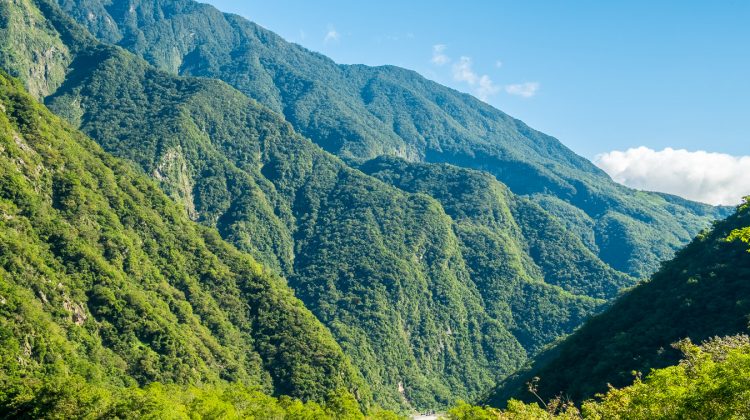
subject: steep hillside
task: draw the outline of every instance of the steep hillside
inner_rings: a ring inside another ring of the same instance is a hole
[[[378,401],[390,407],[433,407],[448,404],[458,397],[471,398],[493,383],[497,372],[511,373],[524,360],[526,352],[504,323],[488,314],[469,274],[449,218],[436,201],[424,195],[410,195],[352,169],[297,134],[283,119],[221,82],[177,77],[158,71],[120,49],[100,45],[83,32],[75,30],[50,2],[19,2],[1,7],[28,8],[27,15],[38,10],[49,19],[47,27],[60,30],[57,38],[74,51],[64,84],[45,101],[56,111],[88,132],[109,151],[135,162],[162,185],[163,189],[183,204],[186,214],[208,225],[217,227],[223,236],[285,274],[300,298],[331,330],[374,388]]]
[[[534,201],[511,193],[508,188],[487,173],[444,164],[428,164],[412,163],[401,159],[381,157],[358,166],[360,170],[408,192],[428,194],[438,200],[463,232],[482,227],[493,235],[506,235],[513,238],[513,246],[522,246],[519,253],[530,257],[522,264],[531,270],[538,270],[537,277],[575,294],[603,298],[612,298],[620,288],[632,285],[633,279],[612,269],[601,261],[585,247],[581,240],[563,226],[557,218],[551,217]],[[476,250],[475,244],[467,244],[467,251]],[[485,279],[487,274],[477,274],[476,279]]]
[[[0,16],[20,16],[3,33],[6,50],[28,51],[24,44],[43,37],[55,50],[66,50],[64,80],[54,79],[44,102],[116,156],[132,160],[182,206],[187,217],[219,230],[221,236],[285,277],[307,307],[328,327],[372,387],[377,401],[389,407],[437,408],[459,398],[474,398],[548,343],[571,331],[633,279],[600,261],[594,219],[551,194],[519,197],[490,175],[442,164],[418,164],[390,158],[365,162],[350,160],[350,166],[299,135],[285,118],[224,83],[212,80],[176,76],[156,69],[122,49],[99,43],[47,0],[16,0],[0,4]],[[1,56],[0,65],[22,78],[29,88],[45,85],[42,74],[24,72],[26,60],[45,62],[46,54],[12,55]],[[679,220],[704,221],[694,213],[715,211],[710,207],[644,193],[643,198],[673,211]],[[117,29],[106,13],[131,14],[128,2],[115,2],[99,10],[95,0],[70,10],[73,14],[85,11],[88,23],[103,17],[104,32]],[[154,12],[159,19],[194,10],[213,10],[191,3]],[[135,45],[149,37],[138,35],[128,47],[150,60],[156,56]],[[630,243],[613,228],[609,242]],[[567,216],[555,219],[547,210]]]
[[[454,222],[453,226],[469,270],[488,310],[495,318],[504,320],[520,343],[533,354],[542,346],[571,331],[604,302],[603,298],[613,297],[619,288],[632,283],[630,278],[609,268],[599,260],[576,238],[572,236],[555,220],[544,213],[535,203],[514,195],[505,187],[488,174],[447,165],[417,164],[394,158],[378,158],[360,165],[361,170],[409,192],[429,194],[440,202]]]
[[[750,254],[747,243],[750,239],[750,201],[727,220],[716,223],[712,230],[701,234],[671,261],[665,263],[650,281],[637,286],[615,302],[608,310],[592,319],[564,341],[541,355],[531,368],[511,377],[499,386],[487,401],[494,405],[504,404],[510,396],[530,399],[525,384],[535,377],[539,378],[539,391],[545,399],[561,393],[579,401],[607,390],[607,383],[618,387],[633,382],[633,370],[647,374],[650,369],[663,367],[675,362],[679,356],[670,344],[685,338],[700,342],[709,338],[746,332],[750,315]]]
[[[212,7],[189,0],[57,0],[61,6],[100,39],[117,44],[135,53],[161,69],[177,74],[211,77],[221,79],[284,116],[298,131],[329,151],[351,161],[365,160],[382,155],[396,155],[414,161],[451,163],[459,166],[485,170],[507,185],[516,194],[529,195],[561,219],[582,238],[590,250],[612,267],[636,277],[646,277],[712,220],[727,214],[721,209],[677,201],[657,194],[639,193],[616,184],[588,161],[576,155],[555,139],[537,131],[480,101],[427,80],[413,72],[395,67],[342,66],[325,57],[285,41],[275,34],[235,15],[223,14]]]
[[[455,395],[475,395],[494,380],[492,368],[507,372],[522,362],[525,352],[503,324],[487,315],[467,271],[448,218],[436,202],[425,196],[410,196],[353,170],[294,133],[284,122],[225,85],[190,80],[176,89],[178,97],[169,101],[174,117],[151,107],[167,87],[172,87],[173,78],[142,67],[142,63],[120,54],[103,60],[102,70],[82,83],[83,90],[111,92],[141,100],[131,112],[99,113],[98,105],[113,103],[65,90],[49,101],[53,109],[60,109],[72,97],[78,97],[87,111],[82,127],[118,155],[133,158],[149,172],[170,182],[169,172],[160,169],[176,158],[185,163],[180,172],[195,185],[195,207],[200,220],[217,226],[225,237],[251,252],[270,237],[268,248],[280,267],[288,272],[290,285],[320,320],[327,324],[379,394],[379,398],[388,405],[412,404],[423,407],[449,403]],[[107,88],[99,88],[98,78],[107,78]],[[399,382],[403,384],[403,395],[399,394]],[[212,211],[220,216],[208,218]]]
[[[95,143],[74,130],[23,92],[19,84],[2,75],[0,79],[0,308],[0,378],[5,398],[31,391],[49,377],[60,376],[119,386],[141,385],[156,381],[180,384],[229,381],[262,386],[267,392],[320,400],[341,387],[359,396],[364,405],[371,399],[367,386],[330,334],[294,296],[283,280],[269,273],[249,257],[223,242],[215,232],[192,222],[152,182],[125,163],[104,153]]]
[[[622,388],[610,387],[607,392],[578,406],[559,396],[540,406],[539,402],[525,403],[515,400],[508,401],[507,408],[503,410],[490,407],[480,407],[462,403],[446,412],[449,420],[535,419],[554,420],[583,420],[636,419],[640,420],[663,419],[744,419],[750,415],[750,336],[743,334],[735,336],[715,337],[696,346],[689,340],[682,340],[672,345],[682,353],[680,362],[672,366],[653,370],[646,378],[637,378],[632,385]]]

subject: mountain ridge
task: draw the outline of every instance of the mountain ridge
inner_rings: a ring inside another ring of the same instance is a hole
[[[95,143],[79,134],[21,91],[20,84],[0,73],[0,130],[2,141],[0,244],[0,283],[3,289],[0,310],[3,394],[33,390],[48,377],[79,375],[90,381],[125,387],[159,381],[179,384],[230,381],[261,387],[267,392],[321,401],[341,387],[359,396],[366,407],[370,402],[369,390],[326,328],[296,299],[286,283],[219,238],[217,233],[187,220],[180,209],[149,180],[135,172],[131,166],[104,153]]]
[[[212,63],[203,61],[212,50],[203,44],[183,56],[170,43],[149,45],[145,34],[117,48],[95,40],[47,0],[14,0],[13,6],[0,6],[3,13],[27,6],[42,28],[22,22],[0,35],[0,49],[41,31],[42,47],[37,55],[43,67],[50,47],[70,52],[58,66],[65,67],[63,81],[52,71],[52,84],[46,83],[46,74],[24,72],[29,57],[0,56],[2,66],[14,71],[30,86],[52,86],[38,92],[47,105],[117,156],[129,160],[151,177],[195,220],[218,229],[222,237],[284,276],[310,310],[328,327],[371,384],[380,403],[389,407],[435,408],[449,404],[457,397],[473,398],[553,340],[569,332],[635,279],[602,262],[600,246],[617,256],[637,252],[637,245],[621,251],[608,244],[629,243],[633,232],[655,234],[647,222],[669,216],[668,243],[676,244],[722,210],[652,194],[630,192],[628,214],[646,204],[640,222],[617,211],[598,220],[547,190],[553,187],[574,192],[575,186],[544,167],[536,175],[549,178],[536,193],[519,196],[498,179],[523,179],[531,163],[507,155],[501,176],[441,163],[422,162],[398,133],[414,132],[414,121],[427,121],[432,114],[387,113],[390,102],[380,94],[393,91],[395,67],[373,79],[365,66],[350,66],[326,76],[335,84],[339,75],[349,73],[345,86],[356,93],[335,106],[348,107],[368,99],[368,119],[361,126],[350,111],[342,120],[354,123],[351,136],[335,125],[326,102],[336,91],[317,96],[322,83],[278,70],[272,79],[247,79],[269,74],[258,60],[258,72],[226,71],[252,94],[246,95],[219,81],[189,76],[194,72],[211,77]],[[94,17],[107,17],[110,9],[125,17],[134,12],[181,18],[181,12],[206,8],[182,1],[121,1],[103,7]],[[444,104],[423,100],[423,109],[441,112],[451,106],[459,116],[463,102],[476,105],[476,100],[440,87]],[[96,0],[60,3],[92,28],[88,13],[102,5]],[[466,147],[465,166],[480,166],[499,157],[487,154],[486,144],[476,150]],[[440,191],[443,182],[466,186],[475,202],[460,209],[458,191]],[[150,67],[146,62],[178,57],[177,75]],[[563,146],[532,130],[524,141],[565,151]],[[484,122],[467,118],[443,121],[453,133]],[[277,83],[291,95],[277,113],[272,102]],[[508,134],[531,129],[502,113]],[[258,38],[283,51],[279,38],[258,29]],[[383,136],[383,145],[372,144],[385,124],[401,128]],[[648,257],[671,252],[668,244],[649,252],[642,272],[648,271]],[[412,88],[397,90],[390,98],[411,98]],[[246,21],[232,16],[228,22],[243,29]],[[588,162],[583,172],[593,176],[599,171]],[[183,31],[186,22],[162,20]],[[489,209],[497,218],[474,217]],[[313,59],[330,64],[330,59],[311,53]],[[412,183],[398,177],[417,173]],[[495,113],[490,107],[481,104],[478,111]],[[577,268],[556,261],[576,260]],[[484,185],[498,194],[482,195]],[[565,152],[574,163],[584,158]],[[634,264],[627,261],[618,267],[624,271]],[[438,162],[446,156],[438,153],[431,159]],[[470,132],[477,142],[491,143]],[[299,126],[313,135],[303,138]],[[338,151],[338,158],[324,150]]]
[[[218,226],[223,235],[242,247],[244,237],[259,245],[265,241],[262,230],[288,238],[295,255],[290,283],[356,359],[388,407],[435,404],[431,397],[446,405],[456,394],[470,396],[493,382],[495,372],[513,369],[525,352],[504,326],[486,314],[468,277],[447,218],[435,201],[424,195],[411,196],[355,171],[293,132],[284,121],[221,82],[176,77],[151,69],[143,62],[120,49],[99,45],[78,47],[81,66],[74,63],[66,83],[47,100],[49,106],[81,126],[110,151],[138,163],[147,174],[161,176],[162,187],[184,204],[186,196],[173,188],[192,178],[196,210],[216,215],[202,220],[209,225],[227,218],[234,224]],[[247,216],[261,215],[278,223],[255,223]],[[399,393],[397,385],[401,380],[410,402]],[[353,254],[346,250],[367,249],[367,255]],[[271,207],[255,206],[267,199]],[[235,191],[252,191],[250,198]],[[276,253],[259,254],[273,260]],[[461,369],[447,368],[460,362]],[[439,381],[453,381],[449,387]],[[380,336],[391,337],[386,344]],[[452,330],[462,334],[444,334]]]
[[[411,160],[439,163],[449,163],[490,172],[517,194],[561,199],[555,215],[566,220],[570,211],[559,206],[579,208],[591,219],[588,225],[579,225],[581,235],[596,238],[589,248],[612,267],[638,278],[646,277],[658,268],[658,264],[693,237],[708,219],[729,215],[727,210],[705,206],[688,211],[673,204],[666,205],[660,195],[640,196],[614,182],[592,163],[576,155],[555,139],[535,130],[477,99],[431,82],[414,72],[392,66],[376,68],[360,65],[339,65],[326,57],[285,41],[277,35],[236,15],[223,14],[211,6],[196,4],[186,0],[121,0],[107,6],[98,1],[60,0],[61,6],[99,36],[126,48],[158,67],[174,73],[221,79],[284,116],[298,131],[328,151],[348,160],[366,160],[382,155],[395,155]],[[103,19],[112,23],[105,28],[93,23]],[[96,16],[93,22],[83,16],[90,11]],[[683,212],[681,219],[672,218],[673,211]],[[660,233],[671,232],[669,236],[658,238]]]
[[[498,407],[510,398],[535,399],[528,392],[526,384],[536,378],[537,393],[543,398],[551,398],[562,393],[577,403],[608,390],[608,386],[621,387],[633,383],[635,371],[647,375],[651,369],[663,368],[677,362],[680,353],[670,345],[687,338],[696,343],[716,337],[747,333],[750,314],[750,253],[747,242],[750,220],[750,202],[746,202],[728,219],[717,222],[711,230],[704,231],[661,268],[650,280],[632,288],[602,313],[593,317],[567,338],[540,354],[531,365],[503,381],[484,401]]]

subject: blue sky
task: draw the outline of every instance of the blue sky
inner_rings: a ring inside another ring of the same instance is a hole
[[[277,0],[208,0],[220,9],[240,14],[292,41],[327,55],[340,63],[393,64],[412,69],[437,82],[480,96],[498,108],[555,137],[581,155],[593,160],[598,154],[643,146],[658,151],[667,148],[708,151],[738,156],[750,154],[750,1],[639,1],[474,1],[454,2],[381,0],[377,2]]]

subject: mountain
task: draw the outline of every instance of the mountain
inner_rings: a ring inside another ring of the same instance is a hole
[[[224,237],[286,276],[299,297],[327,325],[370,383],[379,402],[390,407],[429,407],[448,404],[456,397],[475,397],[495,381],[495,374],[515,370],[525,358],[526,351],[502,320],[490,315],[468,271],[449,218],[438,202],[428,196],[405,193],[351,168],[295,132],[282,118],[222,82],[174,76],[154,69],[123,50],[98,43],[59,12],[54,3],[22,1],[0,7],[12,23],[4,33],[11,50],[28,52],[31,61],[49,56],[45,51],[66,51],[61,80],[29,81],[28,77],[46,77],[54,72],[26,74],[23,60],[8,61],[2,65],[26,80],[27,85],[55,86],[45,100],[48,105],[97,140],[107,150],[135,163],[184,207],[185,215],[218,229]],[[558,317],[561,327],[537,334],[546,341],[571,330],[584,316],[591,313],[601,301],[583,296],[569,299],[583,304],[572,309],[574,320]],[[560,287],[549,285],[536,294],[538,300],[546,303],[546,295],[564,294]],[[37,39],[47,42],[18,49],[17,43]],[[530,348],[542,344],[528,339]],[[52,61],[38,67],[54,67]]]
[[[427,80],[414,72],[391,66],[378,67],[339,65],[326,57],[287,42],[275,34],[236,15],[224,14],[210,6],[189,0],[58,0],[60,6],[101,40],[124,47],[159,68],[174,74],[208,77],[223,80],[286,118],[296,130],[328,151],[348,161],[368,160],[385,154],[420,162],[443,163],[488,171],[517,194],[526,195],[563,221],[599,258],[616,270],[644,279],[712,220],[729,215],[727,211],[659,194],[637,192],[614,183],[605,173],[554,139],[472,97]]]
[[[519,342],[534,355],[542,346],[571,331],[604,303],[602,299],[615,296],[620,288],[631,284],[632,279],[608,267],[597,258],[557,220],[550,217],[533,201],[515,195],[489,174],[444,164],[425,164],[408,162],[398,158],[380,157],[367,162],[358,167],[362,171],[408,192],[426,194],[437,199],[454,222],[454,230],[471,276],[484,300],[490,314],[505,321]]]
[[[198,31],[228,19],[242,28],[255,26],[239,18],[225,16],[206,6],[188,2],[99,3],[95,0],[62,6],[101,39],[95,39],[50,0],[16,0],[0,4],[0,66],[21,79],[35,96],[114,155],[129,160],[183,207],[184,216],[218,231],[223,238],[285,278],[300,299],[329,330],[369,384],[377,403],[395,409],[429,409],[476,397],[551,342],[570,332],[636,279],[602,260],[602,239],[613,253],[625,253],[655,232],[653,225],[614,215],[606,223],[606,235],[597,233],[597,220],[553,194],[522,190],[521,195],[489,173],[398,152],[396,143],[376,153],[350,151],[390,144],[387,133],[373,138],[384,126],[371,120],[364,125],[378,130],[355,137],[331,134],[338,123],[359,129],[352,116],[361,109],[331,113],[329,107],[345,100],[356,105],[358,100],[346,97],[358,89],[347,80],[330,79],[339,96],[285,99],[298,113],[313,99],[318,105],[307,108],[316,125],[309,139],[298,133],[307,130],[285,107],[275,106],[270,99],[280,91],[261,70],[249,72],[240,67],[234,73],[249,86],[265,86],[269,94],[236,89],[221,81],[176,75],[194,72],[156,68],[125,50],[108,44],[113,41],[156,64],[157,51],[145,52],[149,37],[136,28],[153,24],[185,42],[191,25]],[[667,229],[666,242],[679,243],[723,210],[667,196],[636,192],[617,186],[591,166],[600,188],[616,190],[635,208],[644,207],[644,220]],[[467,113],[477,105],[518,144],[518,153],[531,156],[538,152],[506,125],[513,121],[485,105],[414,76],[413,83],[463,101]],[[305,62],[316,56],[325,75],[331,61],[285,42],[257,27],[265,46],[252,44],[269,56]],[[537,133],[562,158],[552,166],[589,165],[552,139]],[[468,117],[454,126],[464,148],[480,147],[458,134],[477,124]],[[127,43],[114,17],[125,19],[135,35]],[[327,146],[329,135],[347,139],[347,152]],[[332,87],[316,82],[310,85],[312,96]],[[516,147],[505,140],[486,139],[492,147]],[[195,59],[221,50],[204,47]],[[401,75],[404,70],[362,68],[358,71],[391,71]],[[671,253],[671,244],[649,253]],[[350,75],[354,68],[332,65]],[[292,73],[287,82],[302,83]],[[161,33],[161,43],[172,38]]]
[[[701,342],[712,337],[746,333],[750,316],[750,254],[747,243],[750,239],[750,201],[740,207],[734,215],[714,225],[713,229],[700,234],[694,241],[678,253],[674,259],[664,264],[651,280],[637,286],[620,298],[603,313],[594,317],[563,341],[540,355],[532,366],[504,381],[486,400],[490,404],[500,406],[511,397],[531,400],[525,384],[538,377],[538,391],[542,398],[550,398],[561,393],[579,402],[607,390],[608,384],[618,387],[632,383],[635,371],[647,374],[650,369],[660,368],[676,363],[679,353],[671,347],[672,343],[688,338],[695,342]]]
[[[45,386],[51,381],[95,384],[123,388],[158,382],[182,385],[233,383],[259,388],[266,392],[323,402],[332,393],[341,390],[357,395],[364,408],[371,404],[370,390],[329,332],[294,296],[285,281],[223,241],[216,232],[193,222],[150,180],[127,163],[114,158],[24,93],[20,84],[4,75],[0,75],[0,298],[0,382],[3,407],[45,397]]]
[[[526,403],[516,400],[509,400],[506,408],[502,410],[486,406],[482,407],[461,403],[447,411],[447,418],[451,420],[533,419],[560,420],[644,419],[722,419],[747,418],[750,412],[750,336],[741,334],[736,336],[716,337],[697,345],[686,339],[672,345],[682,353],[680,361],[674,365],[654,370],[645,378],[637,377],[632,385],[622,388],[610,387],[607,392],[578,406],[565,399],[564,394],[540,405],[539,402]]]

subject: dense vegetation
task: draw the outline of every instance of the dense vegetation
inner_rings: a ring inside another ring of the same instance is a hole
[[[466,240],[465,251],[477,253],[477,257],[496,255],[496,252],[482,250],[480,243],[505,242],[504,248],[519,245],[522,249],[516,254],[527,256],[529,261],[524,261],[520,269],[531,270],[536,277],[574,294],[602,298],[613,298],[621,288],[632,285],[633,279],[607,266],[585,247],[581,240],[564,227],[557,218],[551,217],[534,201],[511,193],[508,188],[487,173],[444,164],[423,164],[410,162],[396,158],[380,157],[358,166],[360,170],[408,192],[426,194],[438,200],[456,224],[455,230]],[[470,264],[480,270],[475,277],[480,281],[485,281],[490,277],[498,277],[485,272],[489,268]],[[494,263],[509,263],[516,255],[512,254]],[[477,230],[483,231],[482,239],[476,238]],[[487,289],[494,289],[502,286],[498,285]],[[501,273],[500,278],[509,277]]]
[[[504,410],[461,404],[448,411],[447,418],[453,420],[489,420],[502,419],[515,420],[564,419],[570,420],[583,419],[601,420],[622,419],[644,420],[661,419],[736,419],[750,417],[750,337],[742,335],[723,338],[714,338],[698,346],[684,339],[673,346],[682,352],[682,359],[676,365],[652,371],[644,380],[637,378],[634,384],[621,389],[613,388],[591,400],[585,402],[580,409],[560,396],[541,406],[537,403],[526,404],[512,399]]]
[[[525,386],[534,377],[539,377],[538,392],[544,398],[550,398],[561,392],[577,402],[607,390],[607,383],[618,387],[632,383],[634,370],[647,374],[650,369],[663,367],[675,363],[679,354],[670,347],[670,343],[687,338],[697,342],[713,337],[741,333],[747,330],[750,317],[750,255],[747,244],[747,233],[750,226],[750,202],[740,207],[736,213],[727,220],[716,223],[712,230],[701,234],[671,261],[665,263],[650,281],[637,286],[619,299],[605,312],[593,318],[563,342],[540,356],[532,367],[506,380],[487,401],[494,405],[501,405],[510,397],[530,398]]]
[[[450,404],[456,397],[475,398],[500,376],[509,373],[545,344],[569,332],[631,278],[609,268],[570,235],[552,217],[527,200],[519,200],[495,179],[472,171],[452,172],[449,176],[474,187],[474,211],[500,211],[499,218],[479,218],[462,224],[451,219],[460,216],[422,193],[437,195],[444,165],[424,166],[425,188],[406,193],[352,169],[299,135],[282,118],[221,82],[178,77],[154,69],[124,51],[97,43],[63,16],[53,3],[26,1],[14,6],[30,16],[41,10],[48,20],[44,30],[72,53],[65,83],[45,100],[50,107],[97,140],[106,150],[135,162],[183,206],[190,217],[218,229],[222,236],[287,277],[300,298],[330,329],[373,387],[378,401],[390,407],[430,408]],[[560,255],[581,261],[580,270],[560,265]],[[455,206],[456,199],[445,190],[438,199],[446,206]],[[481,195],[481,189],[489,181],[493,194]],[[35,27],[13,27],[19,33],[36,31]],[[535,232],[536,226],[546,226],[545,232]],[[515,215],[525,224],[516,226]]]
[[[187,215],[219,229],[223,236],[288,276],[299,297],[326,323],[376,391],[379,401],[391,407],[426,407],[449,404],[455,396],[475,397],[494,382],[496,374],[509,373],[523,362],[525,350],[501,322],[488,315],[468,274],[448,218],[438,203],[426,196],[412,196],[355,171],[295,133],[281,118],[221,82],[180,78],[159,72],[121,50],[100,45],[79,32],[58,39],[77,44],[66,83],[47,101],[50,106],[95,137],[108,150],[137,163],[185,206]],[[26,2],[15,7],[44,5],[52,28],[59,28],[67,22],[50,4]]]
[[[35,96],[110,152],[135,164],[131,171],[148,173],[182,209],[178,219],[225,247],[219,238],[188,223],[195,219],[270,269],[260,276],[283,275],[307,308],[327,327],[370,386],[377,402],[391,408],[438,408],[459,398],[473,399],[551,342],[570,332],[638,276],[643,275],[722,210],[668,196],[635,192],[615,185],[591,165],[551,139],[485,105],[400,69],[338,66],[236,16],[223,15],[208,6],[181,0],[118,1],[14,0],[0,5],[0,66],[20,78]],[[353,376],[316,383],[306,395],[294,385],[279,385],[272,370],[250,379],[224,375],[212,378],[254,384],[274,383],[264,391],[320,400],[327,389],[361,390],[360,401],[368,399],[346,357],[330,361]],[[305,351],[274,341],[261,348],[305,367]],[[205,380],[194,372],[175,379],[158,376],[135,378],[140,385],[154,381],[188,384]],[[240,291],[217,304],[241,306],[253,302]],[[214,289],[213,278],[198,277],[195,287]],[[166,282],[191,276],[179,271],[162,275]],[[177,341],[168,349],[173,353],[193,351]],[[103,42],[98,41],[67,16],[57,3]],[[285,381],[308,380],[284,369]],[[238,317],[247,310],[233,308],[227,316]],[[229,82],[190,77],[176,74],[216,77]],[[460,167],[484,168],[490,174]],[[246,357],[242,348],[231,357]],[[307,336],[290,329],[301,341]],[[106,43],[116,43],[134,54]]]
[[[65,44],[61,42],[58,31],[50,26],[47,20],[39,10],[25,7],[9,7],[5,6],[0,14],[0,62],[4,63],[5,70],[26,81],[27,90],[37,98],[43,98],[56,90],[64,80],[67,67],[71,60],[71,52]]]
[[[13,388],[0,390],[0,414],[3,418],[30,419],[108,418],[127,419],[207,419],[211,418],[230,419],[306,419],[397,420],[402,418],[394,413],[377,409],[365,415],[352,395],[345,392],[333,392],[327,395],[325,403],[305,402],[284,396],[275,399],[256,388],[237,383],[204,384],[199,386],[183,386],[152,383],[144,387],[116,387],[88,382],[82,377],[69,375],[64,377],[50,376],[35,384],[34,393],[10,396],[6,392],[15,393]]]
[[[336,65],[332,60],[289,43],[273,33],[238,16],[221,13],[213,7],[190,0],[57,0],[60,5],[98,38],[130,50],[157,67],[175,74],[209,77],[223,80],[276,112],[284,115],[296,130],[329,151],[349,161],[366,160],[383,155],[399,156],[414,161],[441,162],[488,171],[517,194],[530,195],[563,221],[601,259],[615,269],[639,278],[647,277],[712,220],[729,213],[666,195],[636,192],[616,184],[592,164],[563,146],[559,141],[541,133],[478,100],[429,81],[413,72],[392,66],[378,67]]]
[[[630,284],[631,279],[605,265],[576,238],[566,231],[558,221],[548,215],[532,201],[514,195],[503,185],[488,174],[447,165],[410,163],[396,158],[378,158],[359,166],[363,171],[409,192],[427,194],[437,199],[454,221],[453,227],[468,268],[488,310],[495,318],[503,320],[523,346],[533,354],[542,346],[571,331],[604,302],[603,298],[612,298],[619,288]]]
[[[24,92],[18,83],[0,74],[0,298],[0,387],[3,406],[36,404],[48,394],[52,405],[57,393],[72,392],[71,383],[83,380],[94,388],[131,387],[156,382],[190,384],[232,382],[258,388],[266,392],[319,401],[340,390],[356,395],[364,408],[371,403],[370,391],[325,327],[297,300],[283,280],[268,272],[250,258],[222,241],[215,232],[192,222],[152,182],[125,163],[105,154],[96,144],[55,117]]]

